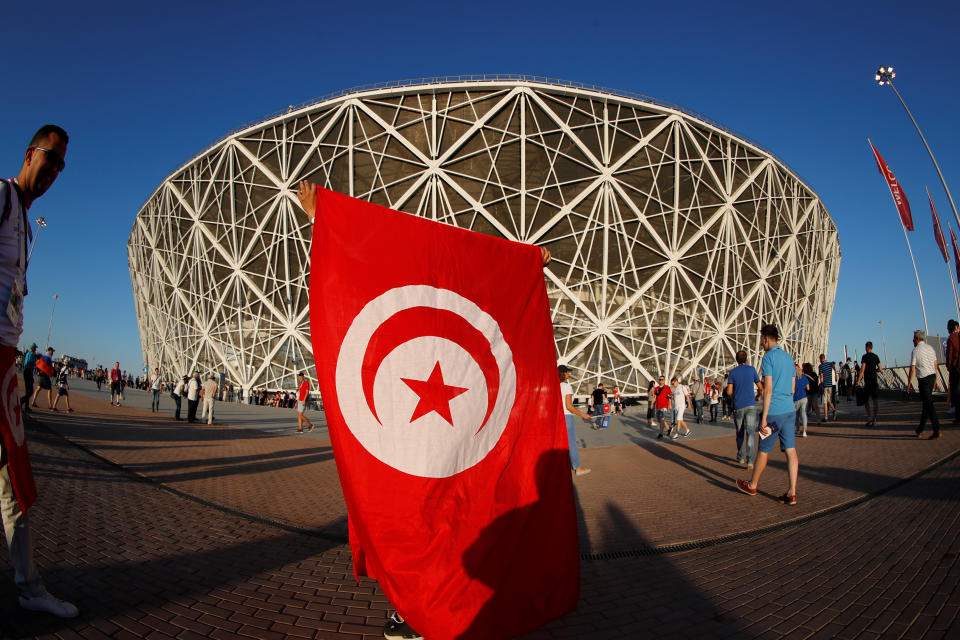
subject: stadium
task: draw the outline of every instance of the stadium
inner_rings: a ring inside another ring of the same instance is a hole
[[[576,394],[585,394],[599,381],[628,395],[643,393],[657,375],[689,377],[725,370],[741,347],[757,362],[759,326],[771,322],[779,325],[786,349],[805,362],[826,349],[841,256],[836,226],[815,192],[770,152],[710,120],[663,101],[606,88],[528,76],[454,76],[358,87],[296,106],[228,134],[165,178],[138,212],[128,240],[128,257],[144,363],[170,376],[195,370],[223,372],[228,383],[242,388],[293,389],[298,370],[316,382],[309,329],[308,282],[310,263],[311,226],[296,200],[296,184],[302,179],[391,208],[503,238],[546,246],[555,258],[545,271],[559,362],[571,366]]]

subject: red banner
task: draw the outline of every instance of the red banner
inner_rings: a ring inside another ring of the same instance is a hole
[[[11,346],[0,346],[0,373],[3,377],[0,387],[0,434],[14,493],[21,511],[26,512],[34,502],[37,496],[21,414],[19,387],[15,364],[16,348]]]
[[[954,255],[955,264],[955,268],[957,275],[958,282],[960,282],[960,249],[958,246],[957,240],[952,228],[950,228],[951,241],[953,249]]]
[[[376,578],[390,602],[416,631],[431,640],[508,638],[521,635],[575,609],[579,595],[579,556],[571,471],[555,358],[555,349],[539,249],[401,213],[320,188],[311,257],[310,314],[314,356],[331,439],[347,507],[355,573]]]
[[[877,164],[879,170],[887,182],[887,183],[903,224],[907,231],[913,231],[914,227],[909,203],[894,175],[892,171],[882,158],[874,146],[870,142]]]
[[[933,218],[933,227],[935,236],[935,240],[941,252],[944,262],[948,262],[948,251],[944,235],[942,229],[929,189],[927,189],[928,198]]]

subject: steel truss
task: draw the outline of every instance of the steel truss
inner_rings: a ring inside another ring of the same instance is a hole
[[[759,326],[769,322],[779,325],[787,349],[806,362],[826,349],[841,257],[836,227],[817,195],[775,157],[727,131],[673,108],[598,91],[520,80],[441,82],[355,92],[285,113],[227,137],[175,172],[158,187],[138,214],[127,245],[144,362],[174,376],[196,369],[224,371],[229,381],[244,388],[292,388],[298,370],[315,380],[308,317],[308,283],[311,228],[294,195],[301,178],[380,204],[461,227],[550,248],[555,260],[545,271],[560,362],[574,367],[578,394],[601,382],[630,394],[646,390],[647,382],[661,373],[689,378],[703,368],[712,374],[729,367],[737,350],[744,347],[757,364]]]

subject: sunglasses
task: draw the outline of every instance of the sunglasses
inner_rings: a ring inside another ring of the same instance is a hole
[[[47,154],[48,161],[52,164],[54,169],[59,173],[65,169],[65,162],[55,151],[42,147],[36,146],[30,148],[42,151]]]

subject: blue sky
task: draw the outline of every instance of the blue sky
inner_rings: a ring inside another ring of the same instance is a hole
[[[762,144],[795,170],[819,194],[838,226],[843,257],[828,352],[833,359],[873,338],[882,357],[878,319],[884,322],[889,365],[908,359],[911,330],[923,327],[915,281],[892,200],[874,164],[866,139],[869,135],[897,175],[913,207],[916,230],[912,235],[932,333],[957,314],[945,267],[934,244],[924,186],[929,185],[943,223],[954,218],[928,155],[892,90],[874,84],[873,71],[882,63],[896,66],[897,84],[929,140],[950,185],[960,199],[960,128],[955,121],[960,95],[955,75],[960,26],[958,2],[782,3],[614,3],[470,3],[175,2],[147,4],[50,2],[35,10],[26,3],[5,7],[0,27],[6,89],[0,107],[0,171],[9,178],[19,171],[25,145],[37,126],[52,121],[66,127],[71,137],[66,172],[30,212],[50,222],[41,233],[30,271],[22,344],[45,343],[54,295],[59,294],[50,342],[60,352],[136,370],[142,365],[125,245],[137,210],[165,176],[226,132],[273,111],[337,90],[369,82],[461,73],[527,73],[593,83],[646,94],[696,111]]]

